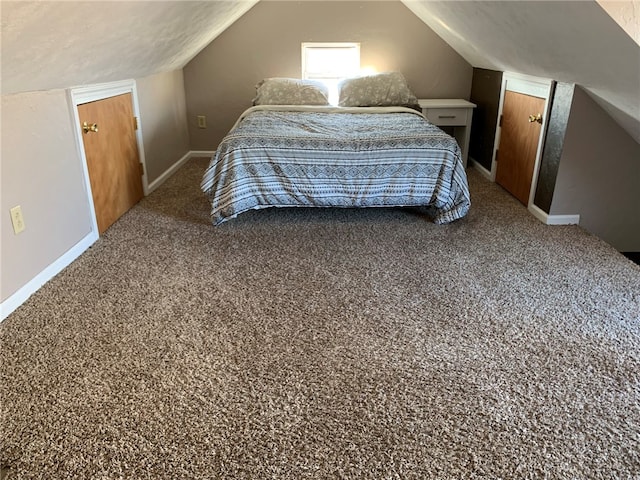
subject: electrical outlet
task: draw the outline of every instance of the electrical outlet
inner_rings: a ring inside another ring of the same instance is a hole
[[[11,218],[14,231],[15,234],[19,234],[25,229],[25,225],[20,204],[10,209]]]
[[[198,128],[203,128],[201,129],[207,128],[206,120],[206,116],[204,115],[199,115],[197,116]]]

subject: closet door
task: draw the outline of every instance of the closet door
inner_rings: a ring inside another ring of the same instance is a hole
[[[513,91],[505,91],[501,122],[501,134],[497,159],[496,182],[504,188],[526,206],[528,206],[541,132],[546,99]]]
[[[497,129],[494,143],[495,147],[491,170],[491,178],[504,188],[528,208],[532,208],[547,125],[549,105],[555,86],[554,80],[514,73],[505,72],[502,81]]]
[[[136,120],[133,112],[131,92],[108,98],[78,105],[77,110],[83,132],[82,137],[99,233],[101,234],[136,203],[144,196],[142,181],[143,168],[139,158],[136,136]]]

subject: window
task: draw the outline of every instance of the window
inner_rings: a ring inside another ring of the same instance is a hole
[[[329,102],[333,105],[337,104],[338,100],[337,95],[337,84],[341,79],[357,75],[360,70],[360,43],[313,43],[302,43],[302,78],[307,79],[322,80],[329,88],[330,95]]]

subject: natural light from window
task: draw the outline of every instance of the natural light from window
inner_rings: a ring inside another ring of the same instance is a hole
[[[342,79],[355,76],[361,74],[360,63],[360,43],[333,42],[329,43],[304,42],[302,46],[302,78],[322,81],[329,87],[329,103],[336,106],[338,102],[337,84]]]

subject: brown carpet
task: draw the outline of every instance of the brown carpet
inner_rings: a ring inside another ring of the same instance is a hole
[[[118,221],[96,244],[0,324],[1,462],[10,479],[581,479],[640,478],[640,267],[577,226],[544,226],[499,187],[469,170],[473,205],[469,217],[448,226],[436,226],[414,209],[270,209],[247,213],[215,229],[209,222],[209,209],[198,185],[207,160],[194,160]]]

